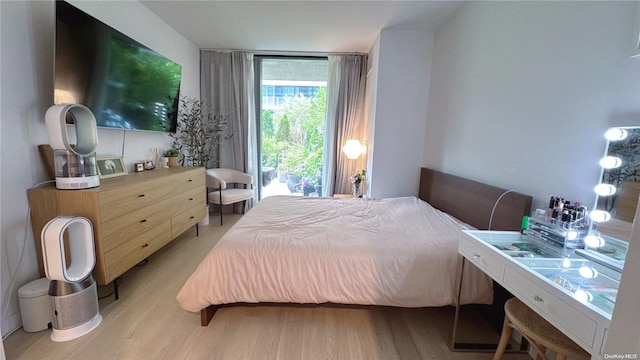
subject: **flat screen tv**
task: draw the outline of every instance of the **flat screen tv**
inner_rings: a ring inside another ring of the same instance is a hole
[[[175,132],[176,128],[182,66],[172,61],[103,23],[68,3],[61,1],[56,1],[55,55],[54,70],[54,104],[69,103],[80,103],[91,109],[95,116],[99,127],[170,132]]]

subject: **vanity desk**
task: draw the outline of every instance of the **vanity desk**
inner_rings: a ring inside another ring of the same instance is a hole
[[[608,248],[599,251],[587,250],[565,250],[561,247],[551,245],[535,237],[511,231],[495,231],[463,230],[460,241],[459,250],[465,261],[470,261],[499,284],[555,326],[591,354],[593,359],[602,359],[603,346],[611,320],[621,274],[621,270],[626,249],[626,243],[613,239],[607,239]]]

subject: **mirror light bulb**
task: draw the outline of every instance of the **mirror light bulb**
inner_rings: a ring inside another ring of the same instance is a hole
[[[582,290],[578,290],[574,293],[573,297],[579,301],[583,303],[591,302],[593,300],[593,296],[590,292]]]
[[[596,222],[605,222],[609,220],[610,220],[611,216],[607,211],[599,210],[595,210],[590,213],[590,219]]]
[[[602,237],[594,235],[587,235],[584,240],[586,245],[589,247],[597,248],[605,245],[605,241]]]
[[[610,184],[598,184],[594,189],[597,195],[602,196],[609,196],[615,194],[617,190],[615,186]]]
[[[602,158],[599,163],[601,167],[605,168],[606,169],[612,169],[620,167],[622,165],[622,161],[620,158],[613,156],[607,156],[603,158]]]
[[[588,266],[583,266],[579,268],[579,274],[584,278],[589,279],[593,279],[597,277],[598,276],[598,272],[595,268]]]
[[[620,128],[612,128],[605,132],[605,138],[610,141],[618,141],[622,140],[626,138],[628,134],[627,130]]]
[[[570,268],[571,266],[571,262],[570,258],[566,257],[564,259],[563,257],[562,266],[564,268]]]

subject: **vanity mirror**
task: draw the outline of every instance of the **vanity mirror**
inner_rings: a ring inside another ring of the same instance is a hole
[[[610,215],[610,220],[598,222],[598,230],[604,235],[629,242],[633,221],[640,194],[640,127],[616,127],[608,130],[605,135],[607,141],[605,155],[601,161],[602,171],[601,183],[596,188],[597,197],[595,209],[592,213],[604,215],[604,211]]]

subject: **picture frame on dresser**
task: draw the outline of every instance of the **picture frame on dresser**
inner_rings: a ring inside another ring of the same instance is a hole
[[[102,179],[125,175],[129,174],[123,161],[122,157],[118,156],[103,156],[97,158],[97,164],[98,172],[100,179]]]

